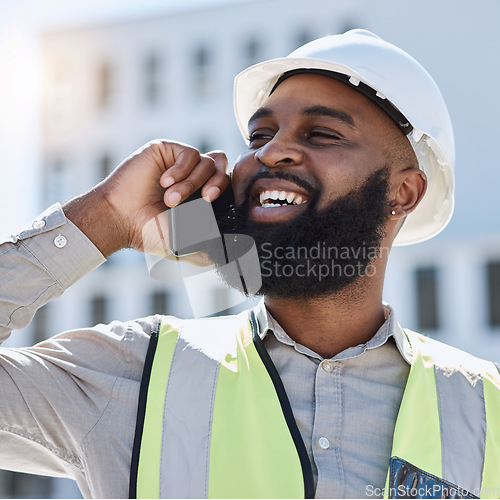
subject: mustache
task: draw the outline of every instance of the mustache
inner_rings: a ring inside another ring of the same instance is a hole
[[[290,172],[276,171],[261,170],[250,179],[244,191],[244,199],[248,201],[253,186],[258,180],[263,178],[270,179],[280,179],[289,181],[306,190],[311,196],[313,198],[319,194],[320,190],[304,179]]]

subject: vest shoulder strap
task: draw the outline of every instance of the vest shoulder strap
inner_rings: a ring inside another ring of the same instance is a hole
[[[138,449],[136,491],[138,497],[159,498],[169,497],[186,498],[228,497],[301,497],[313,495],[312,473],[306,450],[295,423],[287,397],[281,382],[275,378],[272,369],[276,370],[262,344],[254,315],[247,312],[237,316],[182,321],[162,320],[149,377],[145,374],[146,407]]]

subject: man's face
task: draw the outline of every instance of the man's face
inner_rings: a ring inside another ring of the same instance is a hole
[[[250,120],[249,128],[250,146],[238,159],[233,174],[233,185],[236,203],[236,232],[248,234],[255,239],[260,256],[263,285],[260,293],[273,297],[313,297],[337,292],[368,273],[367,267],[377,254],[383,235],[388,213],[389,169],[384,147],[389,119],[365,97],[341,83],[325,76],[305,74],[291,77],[279,86]]]
[[[306,208],[304,204],[314,200],[321,211],[328,203],[362,185],[387,159],[383,148],[390,119],[365,97],[344,84],[326,76],[311,74],[304,74],[291,77],[278,86],[249,123],[250,146],[237,160],[233,173],[233,186],[237,205],[243,203],[250,195],[250,219],[255,222],[279,222],[292,218]],[[294,196],[291,204],[281,207],[262,206],[260,196],[274,191],[283,192]],[[260,173],[273,171],[293,175],[295,180],[260,179],[253,183],[254,177]]]

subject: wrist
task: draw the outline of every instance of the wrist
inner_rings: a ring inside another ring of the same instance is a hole
[[[69,201],[63,205],[63,209],[66,216],[74,224],[85,234],[106,258],[115,252],[128,246],[128,233],[123,224],[108,201],[101,186],[96,186],[92,190]]]

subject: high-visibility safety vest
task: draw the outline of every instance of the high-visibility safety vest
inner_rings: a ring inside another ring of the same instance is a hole
[[[130,498],[314,498],[312,469],[281,380],[263,344],[254,312],[248,311],[236,316],[181,321],[171,317],[159,318],[157,330],[152,333],[141,388],[131,469]],[[412,363],[394,431],[392,451],[384,493],[386,498],[500,498],[500,376],[495,365],[410,331],[404,331],[405,349],[410,349]]]

